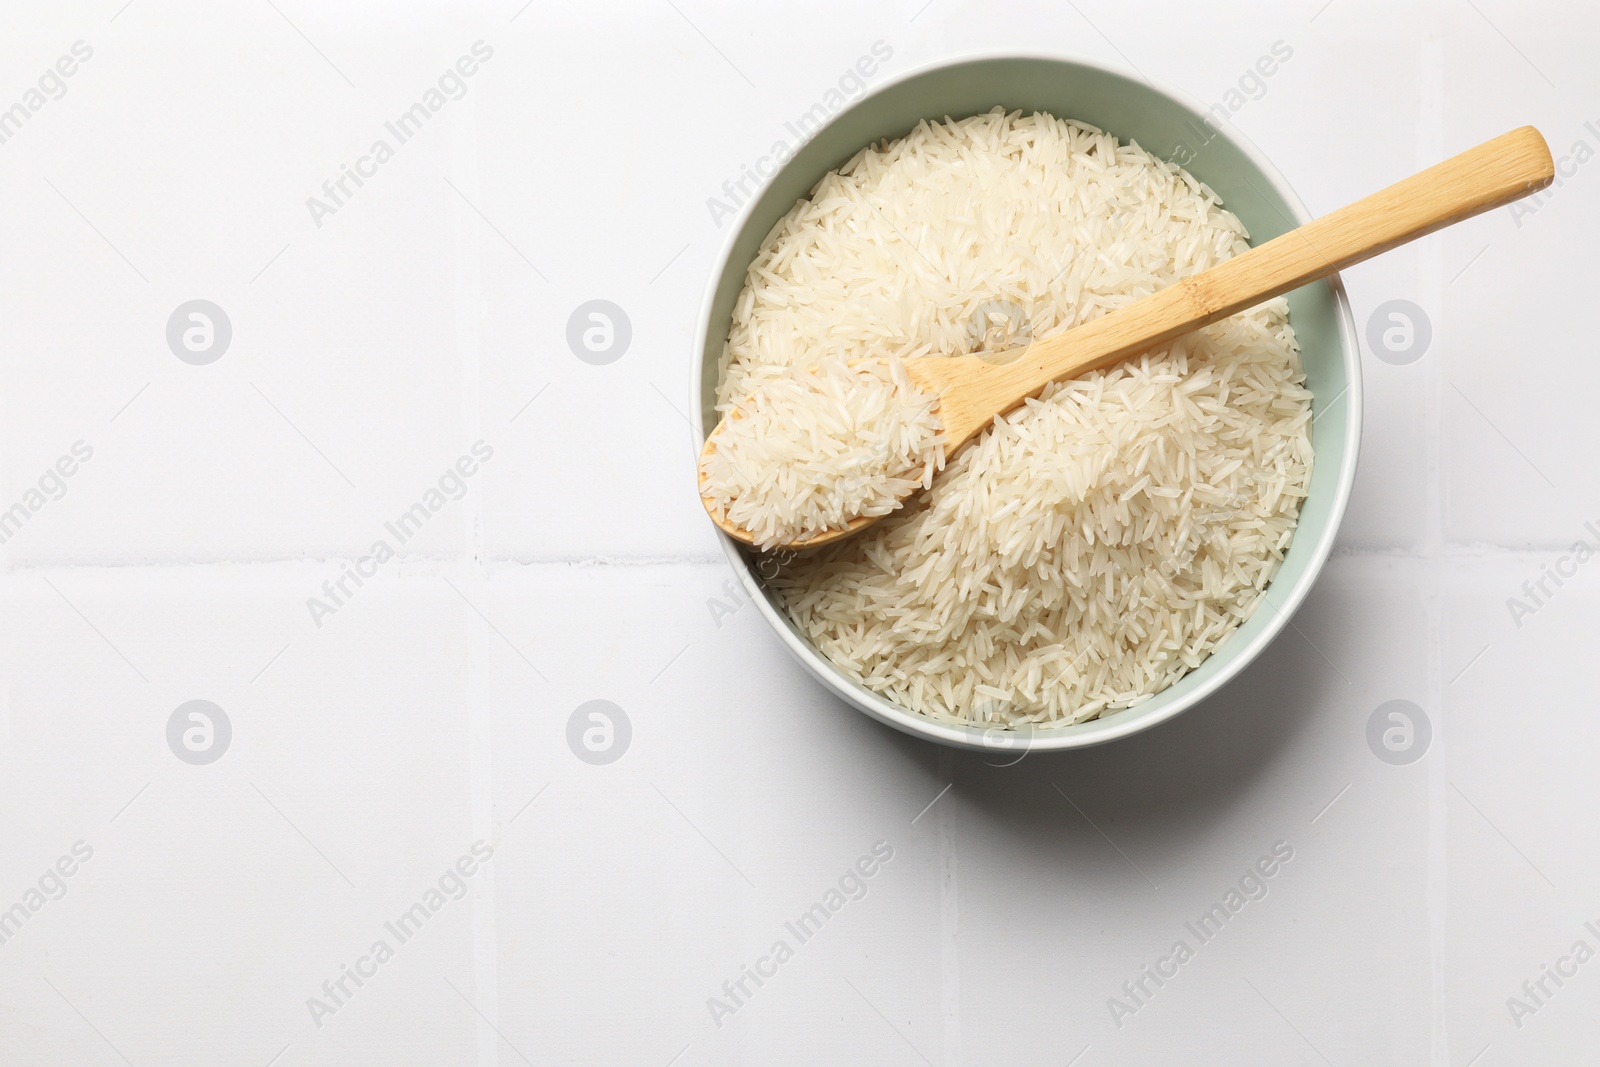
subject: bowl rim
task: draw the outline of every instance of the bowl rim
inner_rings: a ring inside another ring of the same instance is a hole
[[[1029,731],[1025,752],[1062,751],[1090,747],[1137,734],[1169,720],[1209,698],[1237,676],[1277,638],[1310,593],[1328,559],[1349,502],[1359,456],[1363,414],[1359,335],[1340,274],[1323,279],[1332,297],[1347,385],[1323,410],[1344,399],[1346,430],[1342,461],[1325,527],[1312,545],[1305,570],[1261,629],[1243,645],[1229,663],[1188,693],[1155,712],[1137,716],[1138,705],[1072,726]],[[1003,738],[996,743],[997,730],[965,726],[925,716],[854,684],[797,633],[770,600],[738,543],[718,529],[716,534],[744,589],[790,654],[832,693],[860,711],[902,732],[956,748],[991,752],[1005,747]],[[1205,104],[1185,91],[1128,68],[1050,50],[989,49],[969,51],[918,64],[887,78],[829,118],[823,129],[876,96],[901,83],[946,68],[998,60],[1031,60],[1071,65],[1140,82],[1196,116],[1207,115]],[[727,271],[735,244],[768,186],[787,165],[787,161],[762,180],[730,222],[706,284],[694,332],[690,379],[690,417],[696,458],[706,435],[701,388],[704,378],[708,332],[718,284]],[[1279,169],[1227,118],[1216,124],[1217,136],[1226,138],[1254,164],[1284,200],[1297,226],[1314,218]],[[813,138],[797,143],[795,153]]]

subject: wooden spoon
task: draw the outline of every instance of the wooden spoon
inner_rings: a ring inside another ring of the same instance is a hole
[[[1553,162],[1545,141],[1536,129],[1528,125],[1500,136],[1118,310],[1011,353],[911,359],[903,364],[914,385],[937,401],[948,458],[1001,416],[1053,383],[1098,370],[1459,221],[1506,204],[1547,187],[1553,179]],[[783,546],[794,549],[820,546],[854,534],[877,519],[857,517],[844,528]],[[738,541],[754,543],[750,533],[733,525],[702,492],[702,500],[716,525]],[[725,418],[706,439],[701,458],[713,451]]]

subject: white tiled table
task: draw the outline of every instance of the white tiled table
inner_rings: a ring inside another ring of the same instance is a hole
[[[80,440],[93,454],[4,542],[0,815],[0,1063],[24,1065],[675,1064],[1579,1064],[1600,1038],[1600,962],[1562,963],[1579,939],[1600,951],[1594,667],[1600,587],[1587,563],[1520,620],[1507,605],[1600,522],[1592,306],[1600,165],[1574,165],[1533,214],[1496,213],[1347,275],[1359,324],[1390,298],[1425,308],[1434,338],[1423,359],[1398,367],[1365,355],[1368,421],[1354,498],[1335,557],[1291,630],[1218,699],[1160,729],[1109,747],[1001,767],[894,734],[826,696],[789,659],[752,608],[726,613],[726,565],[692,496],[685,416],[692,319],[722,234],[706,205],[878,41],[893,54],[877,77],[968,49],[1045,48],[1136,67],[1205,100],[1220,100],[1276,41],[1293,54],[1233,120],[1324,211],[1513,125],[1537,123],[1560,155],[1600,149],[1599,18],[1584,4],[1330,2],[1192,5],[831,3],[800,10],[687,0],[630,4],[413,3],[384,14],[285,0],[226,6],[101,0],[10,12],[0,39],[0,114],[81,40],[91,52],[0,145],[0,510],[11,507]],[[318,224],[307,205],[480,40],[491,51],[436,113]],[[494,453],[365,583],[323,593],[480,440]],[[222,358],[201,367],[174,358],[164,334],[174,308],[197,297],[224,308],[234,336]],[[607,366],[580,361],[564,340],[573,309],[599,298],[626,310],[632,344]],[[168,749],[168,717],[196,698],[223,708],[233,734],[220,760],[191,766]],[[1420,706],[1433,734],[1420,760],[1391,766],[1368,748],[1368,718],[1391,699]],[[594,699],[623,708],[632,736],[620,760],[591,766],[568,748],[568,717]],[[1274,848],[1288,855],[1217,934],[1191,929]],[[803,940],[789,927],[841,885],[853,895]]]

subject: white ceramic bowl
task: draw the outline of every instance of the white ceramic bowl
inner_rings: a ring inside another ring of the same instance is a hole
[[[1222,196],[1259,244],[1312,217],[1275,168],[1234,129],[1207,125],[1201,105],[1129,74],[1081,60],[1038,54],[971,55],[922,67],[891,78],[843,110],[778,168],[732,222],[701,308],[693,357],[692,415],[697,443],[715,426],[714,399],[719,358],[748,265],[772,226],[825,175],[872,141],[904,135],[922,118],[963,117],[988,111],[997,104],[1082,120],[1183,165]],[[1309,591],[1331,548],[1353,482],[1360,432],[1360,365],[1356,329],[1342,287],[1336,277],[1290,294],[1290,316],[1300,342],[1313,402],[1314,476],[1293,542],[1260,607],[1199,666],[1171,687],[1134,707],[1077,725],[1022,733],[962,726],[921,716],[853,682],[827,661],[793,625],[762,584],[760,558],[723,536],[723,547],[746,589],[785,646],[830,692],[898,730],[952,746],[989,751],[1015,747],[1044,751],[1090,746],[1137,733],[1191,708],[1235,677],[1277,636]]]

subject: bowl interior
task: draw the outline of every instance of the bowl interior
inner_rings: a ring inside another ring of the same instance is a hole
[[[779,169],[739,221],[711,293],[699,369],[700,433],[715,425],[715,390],[719,360],[746,271],[772,226],[828,172],[839,167],[870,142],[903,135],[924,118],[967,117],[1000,106],[1083,120],[1181,165],[1212,188],[1247,227],[1254,245],[1310,219],[1280,176],[1232,134],[1207,125],[1198,110],[1141,81],[1088,64],[1050,58],[998,57],[976,59],[916,72],[882,88],[840,113]],[[1305,593],[1326,555],[1347,494],[1359,424],[1359,390],[1349,389],[1357,369],[1352,324],[1336,281],[1311,284],[1290,294],[1290,320],[1297,334],[1313,400],[1314,473],[1294,540],[1261,606],[1195,670],[1145,703],[1084,724],[1034,732],[1029,748],[1078,747],[1134,732],[1180,711],[1222,684],[1270,640]],[[892,726],[963,747],[983,748],[993,732],[934,722],[900,707],[844,677],[821,657],[769,597],[772,613],[797,641],[790,644],[838,692]],[[758,584],[747,563],[747,584]]]

